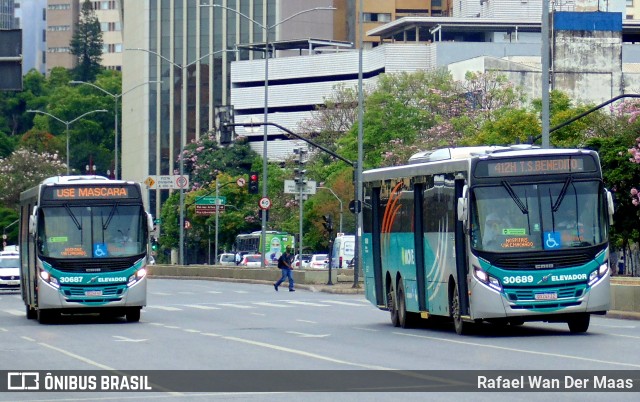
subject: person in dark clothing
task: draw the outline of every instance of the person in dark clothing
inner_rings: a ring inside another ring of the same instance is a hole
[[[282,274],[281,278],[275,283],[273,285],[275,290],[278,291],[278,287],[286,280],[288,280],[289,286],[289,291],[291,292],[295,291],[294,286],[294,282],[292,270],[293,270],[292,263],[292,256],[291,251],[289,247],[287,247],[284,253],[279,257],[278,262],[278,266],[281,270]]]

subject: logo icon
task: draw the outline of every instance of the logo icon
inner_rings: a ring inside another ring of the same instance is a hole
[[[7,372],[7,390],[39,390],[39,372]]]

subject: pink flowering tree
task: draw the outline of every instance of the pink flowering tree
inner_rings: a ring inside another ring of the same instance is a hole
[[[21,192],[36,185],[46,178],[53,176],[66,174],[67,166],[60,158],[57,153],[38,152],[25,149],[19,148],[6,158],[0,160],[0,200],[4,205],[13,207],[17,209]]]

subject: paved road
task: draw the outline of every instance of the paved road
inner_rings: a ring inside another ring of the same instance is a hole
[[[149,299],[139,324],[90,316],[63,317],[59,324],[43,325],[25,318],[23,306],[18,294],[0,293],[0,370],[246,370],[291,370],[316,376],[335,372],[357,374],[356,370],[425,370],[438,381],[446,382],[446,370],[477,370],[481,373],[499,370],[510,372],[517,370],[623,370],[640,379],[639,321],[594,317],[588,334],[571,335],[565,324],[528,323],[521,327],[482,326],[473,336],[457,336],[449,323],[407,330],[391,327],[387,313],[377,310],[360,295],[329,294],[301,289],[292,293],[285,291],[276,292],[268,285],[190,280],[154,279],[149,282]],[[233,399],[326,401],[345,400],[383,400],[394,399],[423,400],[432,394],[439,400],[460,400],[456,393],[360,393],[354,394],[300,393],[256,394],[248,392],[204,394],[165,393],[125,394],[44,393],[22,395],[14,393],[0,395],[0,400],[121,400],[126,397],[132,400],[153,399],[189,400],[200,398],[222,400]],[[546,393],[515,394],[473,394],[473,400],[492,400],[522,397],[539,400],[551,399],[554,395]],[[598,400],[603,396],[597,393],[562,393],[562,400]],[[370,389],[393,386],[396,382],[391,374],[387,379],[368,385]],[[615,400],[637,398],[637,394],[616,393]],[[286,383],[287,378],[268,378]]]

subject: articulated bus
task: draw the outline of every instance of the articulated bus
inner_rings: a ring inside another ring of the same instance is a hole
[[[141,188],[138,183],[114,180],[99,176],[59,176],[46,179],[38,185],[20,194],[20,226],[19,245],[21,264],[21,290],[28,320],[37,318],[40,323],[55,321],[62,314],[100,313],[113,316],[125,316],[128,322],[137,322],[140,318],[141,308],[146,305],[146,268],[148,255],[149,233],[153,226],[151,216],[144,209]]]
[[[574,149],[544,149],[522,146],[448,148],[414,155],[407,165],[370,170],[363,173],[364,199],[363,214],[362,259],[367,299],[380,309],[389,311],[393,325],[405,327],[415,324],[419,319],[440,316],[452,319],[457,333],[464,334],[481,322],[516,325],[529,321],[566,322],[572,333],[587,332],[591,314],[605,314],[610,305],[610,286],[608,232],[613,216],[612,196],[604,187],[598,154],[594,151]]]

